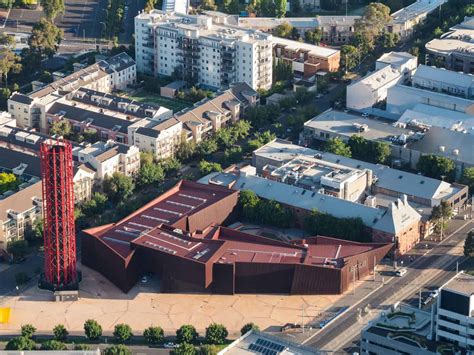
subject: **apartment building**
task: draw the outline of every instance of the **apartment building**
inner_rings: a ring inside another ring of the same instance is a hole
[[[174,73],[178,73],[185,80],[193,82],[212,89],[226,88],[232,82],[245,82],[255,89],[269,89],[271,85],[272,72],[271,35],[255,32],[218,24],[214,24],[211,17],[202,15],[185,15],[154,10],[149,13],[140,13],[135,19],[136,53],[137,67],[139,72],[151,75],[161,75],[170,76]]]
[[[24,182],[17,192],[10,191],[0,195],[0,257],[2,254],[2,250],[6,251],[8,242],[15,241],[23,239],[26,233],[31,232],[35,221],[42,217],[42,184],[38,179],[33,182]]]
[[[370,112],[375,104],[386,100],[388,89],[399,83],[403,83],[410,79],[412,73],[416,70],[417,64],[417,58],[406,52],[391,52],[383,55],[376,61],[376,70],[368,74],[359,80],[347,86],[347,102],[346,107],[357,111]]]
[[[84,164],[89,168],[95,172],[95,180],[100,184],[108,175],[109,177],[116,172],[124,175],[133,177],[137,174],[140,168],[140,152],[138,147],[122,144],[109,140],[105,142],[97,142],[81,149],[77,149],[74,153],[77,157],[79,163]]]
[[[472,17],[466,17],[463,22],[451,28],[447,33],[443,34],[440,38],[436,38],[426,43],[425,47],[427,52],[431,55],[434,63],[442,63],[447,69],[455,71],[461,71],[465,73],[474,73],[474,16]]]
[[[166,159],[174,156],[177,147],[181,141],[183,132],[183,122],[173,117],[157,124],[151,127],[140,127],[134,132],[133,139],[133,143],[142,151],[151,152],[156,159]]]
[[[26,95],[16,92],[14,92],[8,101],[8,112],[16,119],[18,127],[25,128],[36,128],[47,133],[46,113],[53,104],[67,95],[81,88],[85,88],[105,93],[126,88],[128,85],[136,82],[136,68],[135,61],[125,53],[121,53],[105,60],[101,60],[94,64],[85,68],[80,69],[65,77],[57,80]]]
[[[183,126],[183,135],[188,140],[192,139],[196,144],[215,133],[221,128],[226,126],[233,122],[239,120],[244,111],[250,106],[258,105],[259,101],[259,94],[246,83],[234,83],[229,89],[217,94],[214,98],[201,101],[192,108],[179,113],[175,117]]]
[[[275,37],[261,31],[229,24],[227,17],[219,13],[209,12],[204,15],[184,15],[153,10],[149,13],[141,13],[135,18],[136,58],[138,71],[151,75],[166,75],[178,74],[185,80],[192,81],[211,89],[227,88],[232,82],[245,82],[254,89],[270,89],[272,82],[272,72],[273,58],[281,56],[295,63],[296,69],[302,72],[304,64],[313,71],[336,71],[339,63],[339,51]]]

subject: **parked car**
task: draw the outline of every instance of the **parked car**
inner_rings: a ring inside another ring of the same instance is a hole
[[[141,279],[142,284],[143,283],[147,283],[148,281],[148,277],[147,276],[143,276]]]
[[[400,277],[404,276],[407,272],[408,270],[405,268],[401,268],[399,269],[395,272],[395,273],[396,276]]]
[[[439,294],[439,290],[433,290],[430,294],[429,296],[432,298],[437,298]]]
[[[176,347],[176,344],[172,342],[168,342],[163,345],[165,347],[163,348],[171,349]]]

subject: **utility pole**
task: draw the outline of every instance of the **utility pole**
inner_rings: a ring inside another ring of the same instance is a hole
[[[302,329],[302,333],[304,333],[304,304],[302,304],[302,308],[301,319]]]
[[[421,309],[421,289],[420,287],[419,294],[419,307],[417,308]]]

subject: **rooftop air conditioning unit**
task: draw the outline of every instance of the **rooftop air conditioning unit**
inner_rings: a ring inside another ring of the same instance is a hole
[[[459,156],[459,151],[460,153],[459,149],[454,149],[453,151],[453,155],[458,156]]]
[[[445,146],[440,146],[439,149],[440,152],[445,152]]]

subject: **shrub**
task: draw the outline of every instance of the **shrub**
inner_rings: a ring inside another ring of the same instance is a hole
[[[151,326],[144,330],[143,335],[146,341],[151,344],[159,344],[163,343],[164,339],[164,333],[162,328],[160,327],[155,327]]]
[[[251,322],[246,324],[241,328],[241,335],[243,335],[250,331],[251,330],[259,330],[259,327],[255,324]]]
[[[127,324],[117,324],[114,329],[114,330],[113,334],[117,341],[122,343],[128,341],[133,335],[131,327]]]
[[[55,340],[60,341],[65,341],[67,338],[69,334],[69,333],[63,324],[58,324],[53,328],[53,332]]]
[[[27,338],[32,338],[37,329],[32,325],[30,324],[26,324],[21,326],[21,336]]]
[[[86,337],[90,340],[97,340],[102,334],[102,328],[98,322],[94,320],[90,319],[85,322],[84,326],[84,330]]]
[[[179,346],[174,349],[173,350],[171,353],[173,355],[194,355],[197,353],[195,348],[192,344],[186,343],[181,343]]]
[[[36,346],[35,342],[31,339],[27,337],[22,336],[11,339],[7,344],[6,343],[5,350],[35,350]]]
[[[207,343],[210,344],[215,344],[219,345],[224,343],[228,335],[228,332],[226,328],[221,324],[211,323],[207,329],[206,330],[205,338]]]
[[[198,334],[194,326],[190,325],[182,325],[176,332],[176,334],[177,342],[181,344],[182,343],[186,343],[190,344],[195,343],[196,339],[197,341]]]
[[[55,340],[48,340],[41,345],[41,350],[49,350],[56,351],[67,350],[67,345],[62,342]]]
[[[121,344],[117,345],[114,345],[105,349],[104,348],[103,354],[106,355],[131,355],[132,353],[130,349],[129,349],[125,346]]]

